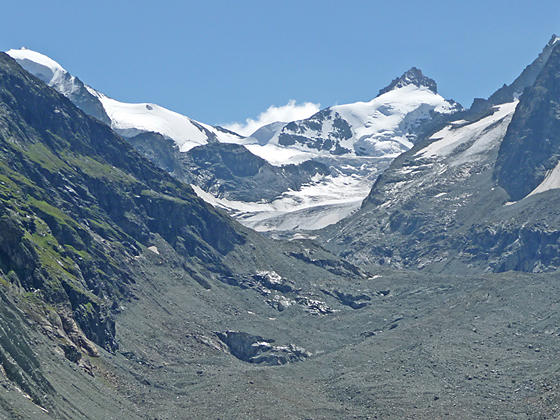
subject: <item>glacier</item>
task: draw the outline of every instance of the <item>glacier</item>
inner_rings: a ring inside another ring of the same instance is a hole
[[[310,161],[320,162],[329,168],[330,174],[317,176],[297,190],[280,191],[274,199],[243,202],[227,196],[215,196],[195,185],[194,191],[210,204],[224,209],[244,225],[260,231],[304,231],[320,229],[353,213],[368,194],[377,177],[395,157],[412,147],[430,121],[445,118],[463,109],[460,105],[439,95],[435,81],[423,75],[420,70],[413,68],[394,80],[373,99],[326,108],[303,120],[272,123],[264,138],[262,132],[246,137],[223,128],[203,123],[154,103],[125,103],[112,98],[83,83],[54,60],[38,52],[23,48],[7,51],[22,67],[67,97],[89,114],[108,124],[116,132],[129,140],[142,133],[155,133],[173,141],[179,153],[186,153],[195,148],[214,143],[233,143],[244,146],[253,154],[278,167]],[[160,137],[154,136],[153,142],[161,141]]]

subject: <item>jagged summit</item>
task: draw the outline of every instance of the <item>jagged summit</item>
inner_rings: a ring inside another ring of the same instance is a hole
[[[421,70],[415,67],[414,66],[402,75],[391,82],[388,86],[384,88],[379,91],[378,96],[388,92],[394,89],[400,88],[409,85],[414,85],[418,87],[426,87],[433,92],[437,94],[437,83],[432,79],[424,75]]]
[[[550,40],[547,45],[549,47],[554,45],[558,42],[560,41],[560,36],[553,34]]]

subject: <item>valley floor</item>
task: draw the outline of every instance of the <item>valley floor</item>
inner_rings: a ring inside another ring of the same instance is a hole
[[[137,300],[129,302],[117,318],[120,349],[116,355],[103,354],[105,368],[95,367],[97,380],[110,382],[104,392],[112,388],[130,409],[129,417],[168,419],[207,418],[225,419],[244,418],[274,419],[385,418],[460,418],[527,419],[556,418],[560,413],[559,361],[560,353],[560,305],[558,276],[509,273],[468,278],[432,275],[418,272],[375,270],[374,275],[345,284],[339,280],[329,286],[344,290],[361,291],[375,297],[364,307],[357,309],[327,301],[337,311],[326,315],[311,314],[294,305],[281,312],[266,304],[259,292],[217,282],[207,289],[185,277],[171,256],[160,248],[160,255],[147,251],[137,262],[139,270],[145,270],[145,282],[136,286]],[[235,329],[273,339],[278,343],[295,343],[313,354],[306,360],[279,366],[265,366],[246,363],[229,354],[214,332]],[[77,382],[71,395],[91,394],[91,383]],[[100,406],[91,406],[91,411],[82,413],[84,418],[102,418]],[[297,286],[300,281],[294,271],[290,274]]]
[[[216,286],[212,293],[201,291],[193,296],[178,283],[163,291],[165,306],[154,311],[147,295],[122,314],[121,336],[124,350],[133,351],[143,362],[118,359],[137,379],[130,378],[129,392],[136,404],[148,403],[151,412],[159,418],[426,418],[551,418],[559,415],[558,359],[560,355],[559,305],[557,275],[530,276],[514,273],[476,278],[437,277],[419,273],[388,271],[351,286],[363,290],[391,290],[387,296],[377,298],[362,309],[342,308],[332,315],[311,315],[292,308],[279,313],[248,292],[231,293],[232,286]],[[276,367],[247,364],[213,347],[217,341],[211,332],[226,329],[244,331],[300,345],[314,354],[309,360]],[[192,307],[206,307],[205,311],[193,313]],[[170,274],[153,272],[154,278]]]

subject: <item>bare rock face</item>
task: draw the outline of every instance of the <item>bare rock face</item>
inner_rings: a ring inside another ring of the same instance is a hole
[[[273,344],[275,340],[269,339],[239,331],[216,332],[218,337],[228,348],[232,355],[243,361],[250,363],[270,365],[282,365],[287,363],[301,361],[311,356],[311,353],[300,347],[293,344],[279,346]]]
[[[59,315],[62,322],[63,329],[72,342],[78,346],[86,352],[90,356],[94,357],[98,357],[99,353],[94,343],[85,336],[72,316],[72,313],[69,311],[61,311]],[[68,352],[63,346],[63,349],[68,358]],[[75,361],[80,360],[77,358]],[[73,360],[70,357],[69,360]]]
[[[560,150],[560,82],[560,43],[556,43],[546,63],[533,86],[525,90],[501,146],[496,165],[495,175],[499,183],[508,193],[513,201],[520,200],[536,188],[555,167],[558,163]]]
[[[421,70],[415,67],[413,67],[410,69],[401,76],[395,79],[387,86],[379,91],[378,97],[379,96],[394,89],[409,85],[411,84],[420,87],[426,87],[432,91],[432,92],[437,93],[437,86],[436,82],[432,79],[424,75]]]

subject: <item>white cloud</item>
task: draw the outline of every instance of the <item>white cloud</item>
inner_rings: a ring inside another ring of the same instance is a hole
[[[293,121],[307,118],[319,111],[321,104],[308,102],[297,104],[295,100],[290,100],[285,106],[271,106],[265,111],[259,114],[259,116],[255,119],[247,118],[244,123],[237,122],[223,125],[223,127],[242,135],[249,136],[262,126],[279,121],[287,123]]]

